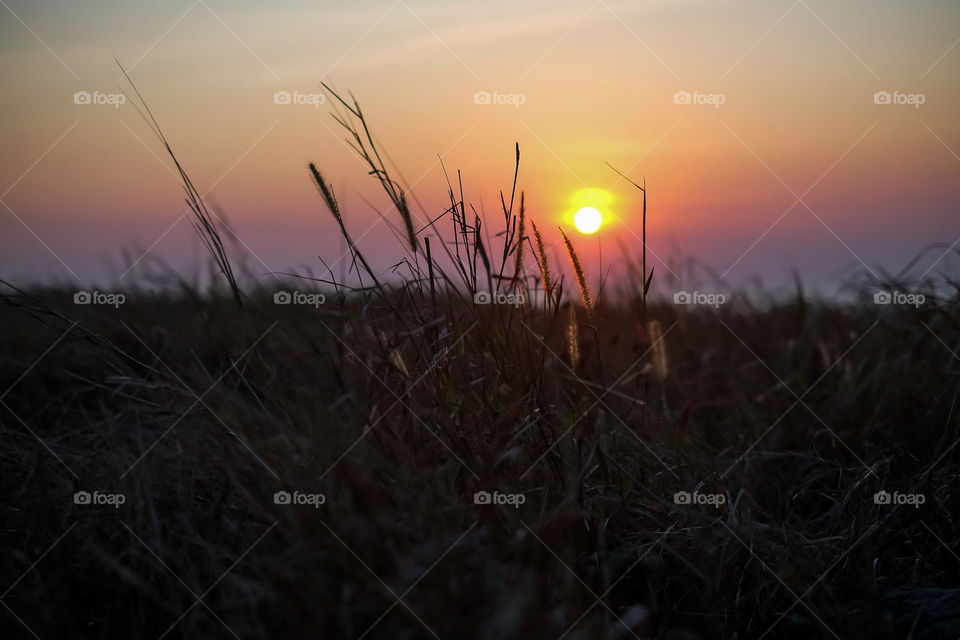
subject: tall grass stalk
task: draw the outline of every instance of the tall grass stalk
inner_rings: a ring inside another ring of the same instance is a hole
[[[370,168],[370,173],[376,177],[401,217],[406,232],[408,245],[411,252],[416,254],[419,246],[410,211],[405,193],[399,183],[392,179],[381,157],[380,152],[372,137],[365,117],[356,98],[352,97],[352,106],[326,84],[322,83],[323,87],[344,107],[356,118],[361,126],[357,127],[340,114],[334,114],[334,118],[350,133],[353,140],[348,142],[367,163]]]
[[[195,219],[193,223],[194,228],[221,273],[226,279],[232,294],[238,306],[242,309],[243,305],[240,289],[231,264],[224,247],[217,223],[207,207],[203,197],[189,177],[173,151],[157,120],[154,116],[141,93],[120,62],[115,60],[120,68],[123,75],[137,96],[140,106],[124,93],[130,103],[155,134],[174,163],[186,194],[185,200]]]
[[[345,226],[339,205],[332,188],[324,179],[315,164],[311,161],[308,166],[312,177],[324,201],[338,225],[340,232],[347,244],[354,262],[359,261],[378,289],[381,293],[383,289],[378,279],[350,235]]]
[[[570,240],[561,227],[560,232],[573,268],[583,303],[592,323],[594,312],[594,304],[584,272],[582,265],[576,252]]]
[[[587,313],[594,339],[600,381],[603,382],[605,377],[604,372],[602,350],[599,327],[599,319],[596,313],[595,302],[588,285],[581,262],[570,240],[561,227],[560,229],[561,235],[567,250],[577,281],[583,303]]]
[[[572,370],[576,372],[579,364],[580,358],[579,340],[578,327],[576,313],[576,305],[570,302],[569,309],[570,309],[569,316],[567,336],[569,358]]]
[[[539,269],[540,269],[543,287],[545,294],[545,300],[546,308],[549,310],[551,300],[552,284],[552,278],[546,253],[542,237],[535,223],[531,219],[531,223],[534,233],[537,253],[536,257]]]
[[[646,230],[647,208],[647,195],[644,178],[643,186],[628,178],[622,173],[607,162],[610,168],[621,177],[629,182],[642,193],[642,230],[641,241],[642,245],[641,282],[641,295],[640,326],[647,330],[647,299],[653,275],[653,268],[647,273],[647,239]],[[641,406],[641,424],[642,432],[646,434],[646,402]],[[646,400],[648,393],[647,378],[645,376],[642,383],[642,393]],[[653,345],[655,340],[648,333],[648,337]]]
[[[525,204],[524,193],[521,191],[521,197],[518,221],[518,233],[515,251],[515,264],[513,282],[515,287],[521,276],[525,234]]]

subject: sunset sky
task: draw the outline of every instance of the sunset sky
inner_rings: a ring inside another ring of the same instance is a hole
[[[122,249],[138,260],[147,249],[187,272],[202,255],[170,163],[131,104],[108,104],[123,85],[114,57],[127,67],[196,185],[213,196],[253,255],[251,267],[258,273],[335,261],[344,249],[308,175],[306,162],[316,161],[337,191],[358,244],[384,268],[402,257],[401,246],[360,195],[386,210],[386,201],[329,116],[330,104],[314,104],[321,80],[358,97],[377,137],[424,208],[413,207],[421,221],[438,216],[446,206],[446,185],[437,155],[452,174],[462,169],[465,198],[498,226],[498,190],[510,191],[515,141],[523,153],[518,188],[525,190],[529,214],[554,242],[557,224],[570,229],[571,198],[583,188],[609,191],[607,224],[594,236],[575,235],[592,269],[615,261],[622,243],[639,252],[640,194],[605,165],[606,161],[649,187],[648,240],[654,262],[696,257],[735,283],[756,276],[778,283],[794,268],[815,284],[850,266],[899,270],[928,243],[954,243],[960,235],[960,4],[955,2],[697,1],[430,1],[334,2],[219,0],[125,1],[3,0],[0,10],[0,201],[0,274],[11,281],[105,281],[123,274]],[[86,92],[107,104],[75,104],[76,92]],[[297,96],[305,104],[276,104],[277,91]],[[135,279],[148,258],[123,277]]]

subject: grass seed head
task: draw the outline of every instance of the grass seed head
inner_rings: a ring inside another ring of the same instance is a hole
[[[542,238],[540,233],[534,222],[531,221],[535,237],[537,252],[537,261],[542,277],[544,290],[549,300],[550,293],[552,286],[552,279]]]
[[[569,357],[572,369],[576,372],[580,358],[579,339],[575,304],[571,303],[569,307],[570,309],[570,316],[568,330],[568,341]]]
[[[653,320],[648,323],[648,333],[651,343],[651,347],[653,370],[655,376],[659,381],[663,381],[669,373],[669,361],[666,348],[666,344],[661,324],[658,320]]]
[[[571,242],[561,227],[560,231],[573,267],[577,280],[583,303],[591,319],[594,313],[594,305],[581,263]]]

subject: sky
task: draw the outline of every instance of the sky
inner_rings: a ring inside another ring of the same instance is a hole
[[[449,1],[397,0],[346,2],[219,0],[124,1],[1,0],[0,15],[0,277],[15,282],[92,282],[141,278],[161,259],[187,273],[204,257],[170,161],[136,110],[116,96],[125,88],[114,57],[127,68],[194,182],[226,215],[256,275],[335,263],[345,250],[305,168],[314,160],[337,190],[351,233],[374,263],[383,269],[403,258],[401,244],[372,207],[388,210],[386,199],[346,141],[320,88],[321,81],[358,97],[377,139],[415,196],[414,217],[421,223],[440,215],[448,203],[443,169],[463,176],[464,196],[498,230],[499,190],[510,191],[516,142],[522,151],[518,188],[557,260],[561,260],[558,225],[571,232],[594,279],[620,266],[619,254],[640,252],[640,193],[607,165],[648,186],[648,258],[664,276],[688,277],[678,264],[693,258],[734,283],[758,278],[775,285],[795,270],[816,286],[855,269],[896,272],[931,243],[954,244],[960,237],[960,72],[960,4],[955,2],[699,1]],[[605,195],[605,224],[594,236],[576,234],[569,214],[585,188]],[[926,253],[922,265],[935,265],[944,248]],[[957,269],[952,256],[933,267]]]

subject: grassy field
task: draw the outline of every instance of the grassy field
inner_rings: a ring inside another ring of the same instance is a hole
[[[393,203],[403,279],[369,270],[332,193],[316,167],[310,173],[351,249],[351,283],[291,278],[282,286],[249,286],[233,273],[217,228],[198,197],[195,212],[222,286],[200,288],[171,278],[160,291],[130,288],[117,297],[76,298],[74,289],[5,286],[0,315],[0,422],[3,518],[2,599],[6,637],[552,638],[956,638],[947,602],[960,581],[960,511],[957,395],[960,383],[960,290],[954,283],[863,282],[858,300],[842,303],[797,294],[779,299],[732,293],[719,306],[675,304],[666,277],[647,290],[651,266],[639,251],[632,284],[599,290],[599,274],[583,273],[570,238],[567,265],[549,261],[518,192],[503,198],[504,218],[488,234],[455,190],[432,247],[410,219],[403,192],[382,167],[352,103],[340,115]],[[873,303],[876,289],[926,294],[922,305]]]

